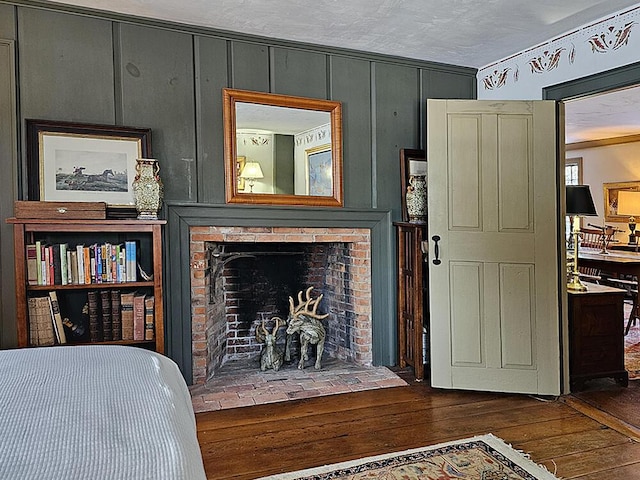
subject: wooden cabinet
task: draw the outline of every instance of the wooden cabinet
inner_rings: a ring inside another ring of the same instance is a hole
[[[398,281],[397,287],[399,354],[399,365],[402,369],[408,365],[413,367],[415,378],[421,381],[424,377],[424,365],[428,359],[424,358],[423,350],[426,346],[423,341],[423,330],[427,327],[428,312],[426,266],[423,259],[422,246],[426,238],[426,225],[398,222],[395,225],[397,233]]]
[[[98,343],[129,344],[151,349],[160,353],[164,353],[164,332],[162,278],[162,241],[161,228],[166,222],[162,220],[145,221],[137,220],[23,219],[9,218],[8,222],[13,224],[14,231],[18,345],[22,347],[30,346],[29,299],[49,296],[54,291],[59,303],[61,316],[69,319],[73,325],[82,325],[83,335],[73,334],[68,327],[64,328],[69,344],[91,343],[97,340],[89,335],[89,312],[89,297],[110,297],[114,303],[122,294],[137,294],[138,299],[143,296],[148,300],[145,336],[141,339],[114,340],[105,335],[98,339]],[[109,264],[112,274],[96,280],[95,275],[83,283],[76,277],[62,282],[49,282],[54,284],[38,284],[32,280],[34,274],[29,272],[29,262],[33,268],[33,259],[28,259],[27,250],[35,251],[33,246],[37,244],[51,246],[52,250],[60,245],[68,246],[67,250],[79,252],[76,247],[119,246],[112,251],[125,251],[124,245],[135,245],[136,257],[130,259],[132,263],[130,270],[136,272],[135,282],[117,273],[117,266]],[[109,308],[105,301],[98,323],[104,318]],[[94,326],[95,317],[90,320]]]
[[[570,373],[571,386],[577,390],[581,388],[585,380],[603,377],[614,377],[619,384],[624,386],[628,385],[628,375],[624,365],[624,314],[623,310],[624,290],[606,286],[589,284],[589,290],[582,292],[569,291]]]

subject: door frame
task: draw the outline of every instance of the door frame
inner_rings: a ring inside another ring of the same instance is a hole
[[[542,99],[561,101],[569,100],[606,92],[622,88],[640,85],[640,62],[639,62],[546,87],[542,88]],[[566,294],[566,288],[559,288],[561,297],[559,301],[562,306],[562,319],[560,327],[560,337],[562,341],[561,350],[561,381],[564,393],[570,392],[569,382],[568,335],[568,322]],[[560,201],[558,205],[558,232],[564,232],[564,191],[562,178],[558,176],[557,183],[558,197]],[[557,173],[564,171],[559,162],[564,162],[564,156],[558,155]],[[559,254],[566,256],[563,238],[558,238],[563,248],[559,248]],[[564,283],[564,276],[559,271],[559,282]],[[558,152],[564,151],[564,145],[558,145]],[[559,127],[564,131],[564,117],[562,117],[563,124]]]

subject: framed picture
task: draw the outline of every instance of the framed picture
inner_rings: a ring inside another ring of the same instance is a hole
[[[237,190],[240,191],[244,191],[245,189],[245,180],[244,178],[240,178],[240,174],[245,165],[246,161],[246,157],[244,156],[237,156],[236,165],[237,186]]]
[[[331,145],[327,144],[306,150],[306,168],[307,172],[306,179],[306,191],[307,195],[316,196],[333,196],[333,187],[332,156]]]
[[[604,195],[604,214],[605,222],[613,222],[626,223],[630,220],[628,215],[618,215],[617,211],[618,201],[618,193],[623,190],[634,191],[640,191],[640,181],[635,181],[631,182],[607,183],[603,183]]]
[[[417,175],[427,175],[427,164],[426,155],[424,150],[408,149],[400,149],[399,159],[400,157],[401,194],[402,216],[404,222],[409,221],[409,218],[406,206],[406,194],[409,183],[409,177]]]
[[[105,202],[112,206],[133,206],[135,202],[132,184],[135,178],[136,158],[149,158],[151,154],[151,129],[106,125],[81,124],[75,123],[27,119],[26,123],[27,131],[27,152],[29,199],[45,201],[96,201]]]

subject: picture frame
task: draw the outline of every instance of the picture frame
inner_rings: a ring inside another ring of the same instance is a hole
[[[237,156],[236,164],[237,172],[237,190],[240,191],[244,191],[245,189],[245,178],[241,178],[240,175],[246,163],[246,157],[244,156]]]
[[[634,191],[640,191],[640,181],[633,181],[631,182],[603,183],[604,213],[605,222],[611,222],[626,223],[630,220],[628,215],[617,215],[617,207],[618,193],[623,190]]]
[[[333,195],[332,153],[330,144],[325,144],[305,150],[306,160],[306,194],[312,196],[320,196],[329,197]]]
[[[427,175],[427,164],[426,153],[424,150],[403,148],[399,150],[401,186],[401,198],[402,218],[404,222],[409,222],[409,217],[406,204],[406,193],[410,177],[414,175]]]
[[[135,201],[132,183],[136,174],[136,159],[151,157],[151,129],[110,125],[89,124],[33,119],[26,119],[27,168],[28,174],[28,194],[30,200],[69,202],[85,202],[98,201],[114,207],[134,207]]]

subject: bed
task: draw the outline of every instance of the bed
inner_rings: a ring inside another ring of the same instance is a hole
[[[188,390],[176,364],[167,357],[135,347],[110,345],[90,346],[64,346],[0,351],[0,479],[106,479],[192,480],[206,478],[196,434],[195,419]]]

